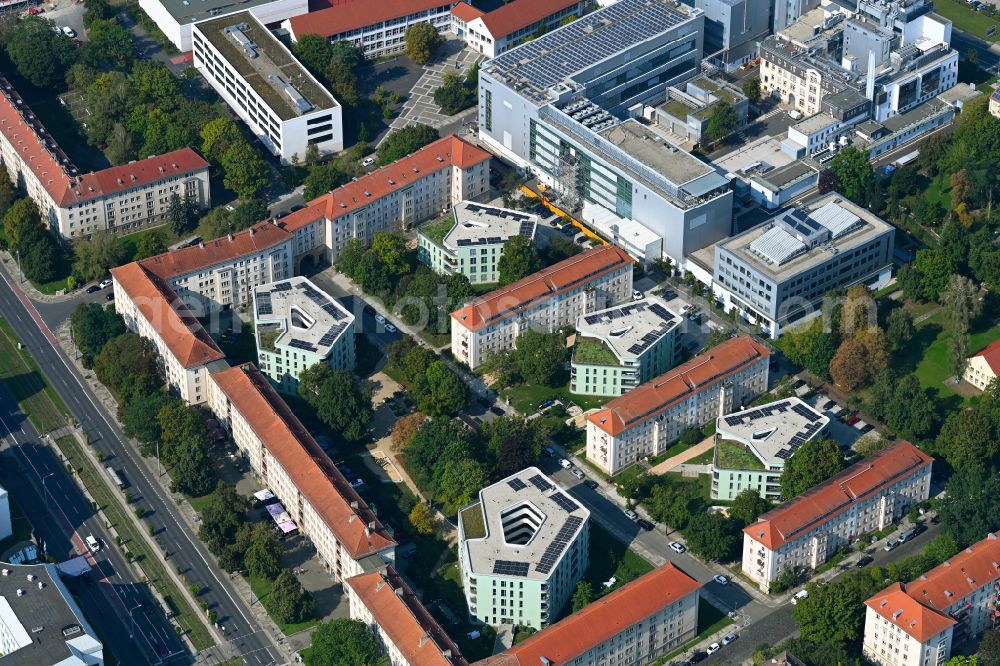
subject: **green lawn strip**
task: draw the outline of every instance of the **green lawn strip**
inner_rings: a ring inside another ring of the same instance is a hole
[[[51,387],[26,348],[17,350],[18,339],[6,320],[0,318],[0,379],[3,379],[23,410],[28,416],[32,423],[42,434],[67,425],[70,419],[69,412],[61,398]]]
[[[577,337],[574,349],[573,360],[575,363],[588,365],[596,365],[619,366],[618,359],[607,345],[602,341],[586,337]]]
[[[168,246],[177,243],[181,238],[172,232],[169,225],[161,226],[144,229],[133,233],[118,237],[118,243],[128,261],[134,260],[137,250],[137,246],[140,239],[154,233],[162,233]]]
[[[718,444],[718,459],[717,463],[718,467],[726,469],[735,469],[764,470],[764,466],[756,456],[738,443],[723,439]]]
[[[443,247],[444,238],[455,225],[455,219],[453,214],[449,213],[444,216],[434,221],[427,223],[419,228],[419,232],[425,236],[436,245]]]
[[[714,448],[707,451],[686,461],[684,464],[700,465],[701,464],[709,464],[713,462]]]
[[[603,596],[654,569],[652,565],[593,521],[589,525],[590,535],[590,564],[584,579],[590,582],[597,597]],[[602,584],[612,577],[617,579],[613,586],[606,588]]]
[[[696,486],[698,494],[703,499],[709,504],[718,504],[719,502],[711,499],[710,495],[711,489],[711,474],[700,474],[695,477],[686,477],[677,472],[668,472],[663,475],[673,483],[680,485]]]
[[[819,574],[829,570],[838,565],[846,558],[849,553],[846,551],[838,551],[826,562],[816,568],[815,573]]]
[[[993,41],[1000,39],[1000,19],[992,17],[984,12],[976,11],[960,0],[935,0],[934,8],[937,13],[952,21],[954,28],[974,35],[984,40]],[[991,35],[986,34],[991,27],[998,29]]]
[[[273,581],[264,578],[260,578],[249,576],[247,580],[251,588],[253,594],[267,609],[267,599],[273,586]],[[295,623],[280,623],[275,621],[277,625],[286,636],[292,635],[308,629],[320,623],[318,619],[314,619],[303,622]]]
[[[551,399],[559,399],[565,405],[575,404],[585,411],[595,407],[602,406],[613,398],[606,396],[588,396],[571,394],[567,385],[555,388],[542,385],[518,385],[501,390],[500,394],[503,400],[509,400],[509,404],[523,414],[533,414],[544,401]]]
[[[672,658],[687,651],[710,636],[716,633],[733,622],[727,615],[715,607],[704,598],[700,596],[698,611],[698,635],[693,639],[655,662],[654,666],[661,666],[670,662]]]
[[[654,466],[674,456],[682,453],[688,449],[689,447],[679,441],[670,446],[667,450],[651,459],[649,463],[650,466]]]
[[[486,533],[484,520],[481,505],[478,503],[461,511],[460,515],[465,536],[468,539],[472,539],[485,537]]]
[[[107,482],[105,475],[95,467],[81,449],[75,438],[69,435],[55,440],[63,455],[77,471],[89,493],[103,510],[152,584],[156,587],[174,612],[177,623],[182,627],[197,650],[204,650],[215,644],[199,613],[192,607],[167,573],[164,564],[152,550],[150,545],[141,534],[124,507]]]

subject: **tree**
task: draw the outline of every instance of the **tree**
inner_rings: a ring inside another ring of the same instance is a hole
[[[705,559],[719,562],[733,560],[736,556],[736,552],[741,541],[733,522],[720,513],[711,513],[696,520],[690,521],[683,533],[689,548],[696,554]]]
[[[200,497],[209,493],[216,484],[216,477],[214,463],[208,451],[207,439],[199,438],[185,438],[176,444],[174,456],[177,462],[170,470],[173,480],[172,489],[193,497]],[[165,428],[164,435],[168,432]]]
[[[119,398],[122,390],[134,377],[143,375],[157,377],[159,373],[159,364],[155,349],[150,341],[132,333],[125,333],[106,342],[94,361],[94,371],[100,381]]]
[[[391,438],[393,450],[397,452],[403,452],[409,445],[416,433],[427,419],[421,412],[415,412],[398,419],[392,431]]]
[[[244,554],[244,564],[249,575],[254,578],[272,580],[276,578],[281,571],[280,558],[281,549],[274,532],[270,525],[264,522],[258,522],[251,529],[250,544]]]
[[[268,167],[259,154],[246,140],[240,140],[229,147],[222,156],[220,163],[225,172],[223,180],[224,186],[233,191],[242,198],[255,198],[268,186],[270,176]]]
[[[547,245],[539,250],[543,266],[547,267],[581,253],[583,250],[580,245],[575,243],[561,234],[556,234],[549,237]]]
[[[708,119],[705,130],[705,134],[709,141],[713,143],[717,142],[735,132],[739,124],[739,119],[735,107],[730,103],[724,100],[717,103],[713,108]]]
[[[984,535],[998,528],[1000,515],[1000,480],[992,470],[980,465],[957,469],[948,480],[946,496],[939,502],[938,509],[942,532],[951,536],[959,548],[965,547],[982,539]]]
[[[423,502],[417,502],[409,513],[408,518],[415,532],[421,535],[430,535],[434,534],[436,527],[436,520],[430,508]]]
[[[867,354],[864,345],[856,339],[847,339],[841,345],[833,359],[831,360],[829,370],[830,376],[837,385],[849,392],[853,391],[866,384],[870,379]]]
[[[52,234],[46,229],[40,226],[27,229],[19,249],[20,255],[20,264],[25,276],[33,282],[38,283],[48,282],[55,278],[57,269],[62,261],[62,249]]]
[[[820,438],[807,441],[786,462],[781,478],[781,497],[786,500],[796,497],[815,485],[833,476],[843,468],[843,461],[839,448],[835,442],[826,438]]]
[[[453,115],[476,104],[476,92],[475,87],[468,85],[466,77],[455,71],[445,71],[443,78],[442,85],[435,90],[433,96],[434,101],[446,115]]]
[[[331,43],[327,38],[314,34],[306,34],[300,36],[298,40],[292,44],[292,52],[314,75],[322,77],[330,63],[332,56]]]
[[[426,372],[427,392],[419,404],[421,410],[433,416],[442,415],[454,415],[466,406],[468,399],[468,389],[465,383],[440,359],[430,364]]]
[[[9,209],[20,196],[17,188],[11,180],[5,170],[0,170],[0,219],[1,221]]]
[[[898,350],[904,348],[912,339],[916,332],[913,317],[907,309],[903,307],[897,307],[890,312],[887,318],[887,323],[886,334],[893,349]]]
[[[502,249],[500,257],[497,262],[497,268],[500,286],[505,286],[541,270],[541,260],[537,248],[532,239],[526,236],[514,236],[507,241]]]
[[[177,400],[168,394],[156,391],[147,392],[143,391],[134,394],[126,401],[120,401],[118,411],[118,417],[123,426],[123,431],[125,435],[138,441],[143,455],[153,455],[155,451],[155,445],[161,439],[162,433],[157,416],[162,409]]]
[[[496,476],[505,477],[533,464],[537,460],[548,437],[541,427],[540,418],[529,421],[520,417],[503,416],[483,424],[480,431],[485,447],[496,461],[495,466]]]
[[[858,333],[855,339],[864,347],[869,377],[875,376],[889,367],[890,355],[889,343],[885,331],[876,325]]]
[[[839,185],[840,192],[859,205],[867,205],[872,201],[876,187],[873,168],[869,160],[869,150],[851,146],[840,151],[829,163],[830,169],[834,174]]]
[[[910,300],[920,300],[923,296],[923,277],[919,270],[912,264],[904,264],[899,270],[897,277],[897,281],[905,297]]]
[[[331,61],[326,71],[326,76],[335,95],[341,102],[349,106],[356,106],[359,100],[358,85],[358,80],[354,71],[342,62],[335,61]]]
[[[818,318],[804,326],[788,329],[776,343],[794,364],[803,366],[816,375],[823,378],[829,377],[829,367],[832,360],[837,351],[832,335],[824,331],[822,321]]]
[[[308,201],[323,195],[348,182],[358,174],[357,162],[341,158],[337,158],[322,164],[317,164],[311,167],[304,182],[304,198]]]
[[[965,169],[961,169],[950,175],[951,195],[953,204],[966,203],[972,188],[968,173]]]
[[[82,56],[84,62],[96,68],[104,67],[126,71],[133,62],[134,55],[132,37],[131,32],[112,18],[95,20],[88,28],[88,40],[84,45]]]
[[[952,269],[946,258],[941,253],[928,249],[917,250],[913,264],[914,269],[919,272],[921,279],[921,290],[920,294],[924,299],[936,301],[947,288]]]
[[[761,496],[757,490],[752,488],[747,488],[739,493],[733,500],[729,507],[728,513],[731,518],[742,523],[744,526],[749,525],[755,522],[758,516],[766,512],[771,506],[769,502]]]
[[[759,102],[762,96],[762,91],[761,82],[759,77],[752,77],[745,80],[742,85],[742,92],[747,97],[750,102],[755,103]]]
[[[32,85],[38,88],[50,88],[58,86],[64,79],[67,70],[76,58],[76,51],[70,38],[55,30],[52,22],[37,16],[26,16],[18,22],[6,45],[8,55],[19,73]]]
[[[142,235],[137,239],[135,254],[131,259],[137,261],[161,254],[167,251],[167,239],[165,235],[161,230],[153,229]]]
[[[408,58],[418,65],[424,65],[434,56],[444,40],[436,28],[429,23],[421,22],[409,26],[404,33],[405,53]]]
[[[121,265],[126,259],[123,249],[116,236],[110,232],[97,232],[89,240],[84,238],[77,241],[75,245],[75,260],[73,266],[73,274],[83,282],[90,282],[103,278],[111,268]]]
[[[312,618],[315,614],[316,602],[314,596],[304,590],[296,577],[288,570],[283,570],[274,582],[270,593],[264,602],[273,619],[279,624],[290,624],[303,622]]]
[[[123,319],[112,309],[104,307],[97,303],[79,304],[72,314],[70,320],[74,342],[83,356],[84,366],[88,368],[92,367],[94,358],[98,355],[108,341],[124,333],[126,329]]]
[[[978,657],[974,655],[972,656],[957,655],[952,657],[946,662],[944,666],[979,666],[979,662]]]
[[[201,510],[198,537],[207,544],[212,552],[217,555],[227,546],[235,542],[237,533],[245,524],[248,502],[237,494],[234,486],[219,481],[214,490],[206,499]]]
[[[89,29],[94,22],[99,20],[111,18],[114,14],[113,10],[106,0],[88,0],[85,4],[85,10],[82,19],[83,25]]]
[[[873,433],[861,438],[854,445],[854,451],[863,457],[869,457],[887,448],[891,445],[890,441],[884,437]]]
[[[337,618],[317,626],[311,638],[311,648],[303,653],[306,666],[384,666],[387,660],[377,639],[364,622],[355,619]]]
[[[977,406],[977,407],[953,412],[949,414],[935,441],[935,453],[943,456],[950,466],[955,469],[965,469],[988,466],[1000,453],[1000,428],[997,424],[997,414]]]
[[[564,336],[558,332],[548,334],[529,329],[517,338],[512,356],[519,375],[524,383],[555,387],[560,384],[570,352],[566,347]]]
[[[33,201],[25,197],[15,200],[3,216],[3,225],[4,233],[11,247],[15,249],[23,249],[29,230],[42,226],[41,218]]]
[[[471,502],[481,488],[487,484],[487,477],[481,463],[475,460],[449,460],[442,471],[439,486],[439,499],[452,508],[456,508]]]
[[[298,390],[300,395],[312,406],[316,409],[318,418],[333,432],[338,433],[346,442],[357,442],[364,437],[373,416],[370,389],[360,387],[354,380],[350,372],[345,370],[336,370],[324,363],[317,363],[303,371],[300,376]]]
[[[575,613],[580,611],[592,602],[593,598],[593,586],[587,581],[582,580],[577,583],[575,591],[572,597],[572,612]]]
[[[378,148],[378,160],[380,165],[385,165],[411,154],[426,145],[438,139],[440,134],[435,129],[423,124],[414,124],[393,131],[387,135]]]
[[[983,634],[977,650],[977,656],[982,666],[1000,666],[1000,630],[992,629],[988,629]]]
[[[875,582],[867,572],[858,572],[844,576],[836,582],[825,584],[811,584],[808,588],[809,596],[800,600],[793,610],[793,617],[803,638],[818,644],[834,646],[853,642],[861,635],[865,616],[865,608],[864,601],[881,586],[881,581]]]
[[[896,379],[891,372],[887,371],[880,374],[875,380],[870,389],[871,396],[867,403],[873,417],[882,421],[901,436],[910,439],[918,438],[930,432],[935,420],[934,402],[913,374]]]
[[[841,339],[847,339],[877,325],[878,309],[870,290],[864,284],[850,287],[840,309],[840,317],[839,328]]]
[[[201,142],[201,148],[204,155],[220,163],[223,156],[230,147],[244,140],[238,126],[232,119],[223,116],[214,119],[205,124],[200,131]]]
[[[167,209],[165,213],[165,218],[174,234],[180,236],[186,233],[192,229],[195,223],[193,205],[188,197],[182,198],[177,192],[173,192],[170,196]]]
[[[371,250],[379,259],[387,271],[394,276],[399,276],[412,270],[410,254],[406,246],[406,240],[400,235],[382,231],[374,234],[371,245]]]

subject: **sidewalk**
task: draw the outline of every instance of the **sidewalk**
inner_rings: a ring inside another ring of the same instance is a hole
[[[701,455],[711,450],[714,445],[714,437],[707,437],[701,442],[693,446],[681,453],[667,459],[650,468],[647,473],[659,475],[672,470],[691,459]]]
[[[80,288],[68,293],[52,295],[43,294],[27,279],[21,281],[17,264],[15,257],[6,251],[0,251],[0,262],[10,278],[12,282],[16,283],[28,298],[34,301],[44,303],[59,303],[68,301],[77,296]]]

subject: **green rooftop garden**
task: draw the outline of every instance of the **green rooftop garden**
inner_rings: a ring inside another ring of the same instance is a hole
[[[682,120],[686,120],[688,116],[693,110],[692,108],[676,99],[669,99],[663,106],[664,110],[670,115]]]
[[[260,348],[271,352],[275,352],[275,343],[281,332],[280,328],[276,327],[270,328],[264,328],[259,329]]]
[[[428,238],[430,241],[439,246],[443,246],[444,239],[449,232],[455,225],[455,220],[452,214],[450,213],[436,220],[428,223],[420,228],[419,232]]]
[[[734,442],[727,440],[720,440],[717,445],[717,454],[715,466],[719,468],[728,469],[741,469],[763,471],[765,467],[756,456],[739,443]]]
[[[580,364],[593,365],[603,365],[618,366],[619,362],[614,353],[601,341],[590,338],[578,336],[574,347],[573,362]]]
[[[484,520],[482,512],[481,504],[477,503],[461,511],[460,515],[466,539],[474,539],[486,537],[486,532]]]

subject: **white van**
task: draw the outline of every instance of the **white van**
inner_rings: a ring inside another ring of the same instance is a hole
[[[96,538],[92,535],[88,535],[85,540],[89,548],[92,552],[96,552],[100,551],[100,544]]]
[[[791,602],[793,605],[797,605],[798,602],[807,598],[808,596],[808,591],[804,589],[797,593],[792,597]]]

